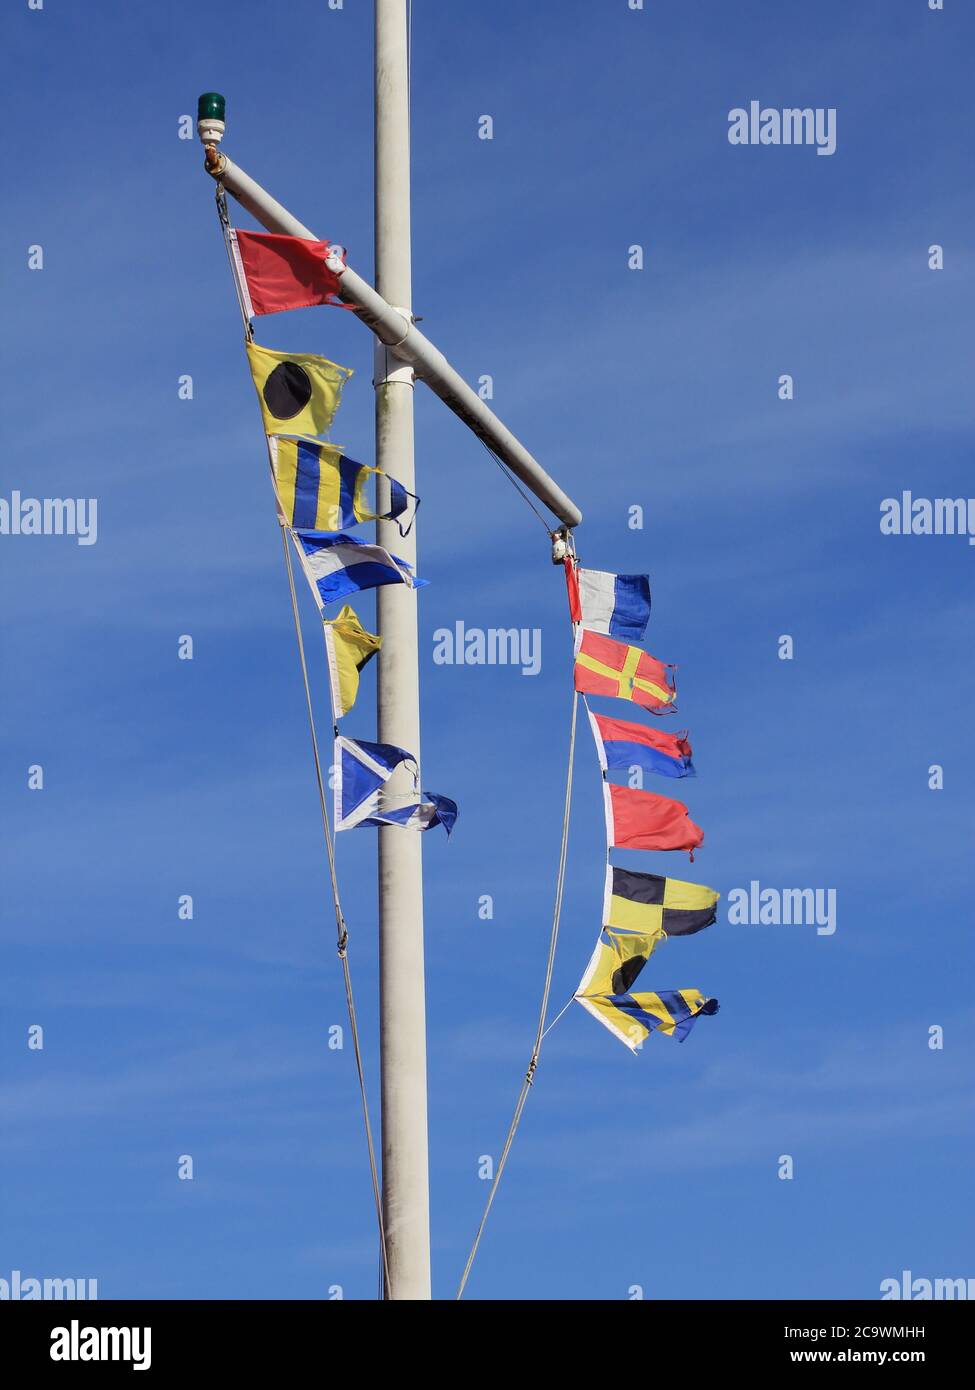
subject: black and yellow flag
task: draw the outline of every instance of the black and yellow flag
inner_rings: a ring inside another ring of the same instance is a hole
[[[670,878],[621,869],[610,865],[607,869],[602,926],[652,935],[662,932],[669,936],[689,935],[703,929],[716,921],[716,907],[720,894],[706,887]]]
[[[604,927],[574,998],[634,1052],[653,1031],[684,1040],[699,1014],[715,1014],[719,1003],[696,989],[663,990],[652,993],[631,993],[631,989],[657,945],[667,937],[659,926],[646,932],[636,932]]]
[[[277,352],[247,341],[246,346],[250,368],[258,395],[267,434],[319,435],[330,427],[340,401],[342,389],[353,371],[317,355]]]
[[[706,887],[654,875],[607,866],[602,932],[574,998],[633,1051],[654,1031],[683,1040],[699,1016],[717,1013],[719,1002],[695,989],[663,990],[652,993],[631,993],[632,988],[657,946],[671,936],[692,934],[715,922],[719,893]]]

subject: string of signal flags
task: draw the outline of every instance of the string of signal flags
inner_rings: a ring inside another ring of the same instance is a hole
[[[382,470],[358,462],[321,437],[330,430],[352,371],[318,355],[274,350],[254,343],[249,321],[256,316],[322,304],[346,308],[337,298],[345,257],[341,246],[279,234],[250,232],[231,227],[218,194],[218,200],[237,291],[248,332],[245,348],[263,419],[273,486],[279,514],[322,617],[335,733],[333,773],[335,832],[390,824],[419,832],[441,824],[449,836],[459,811],[451,798],[417,788],[415,754],[396,746],[339,735],[337,721],[354,709],[362,668],[381,649],[381,637],[368,631],[347,599],[354,594],[398,582],[417,589],[427,584],[404,559],[351,533],[351,528],[368,521],[393,520],[404,537],[412,526],[420,500]],[[385,785],[400,764],[414,771],[414,795],[390,795]],[[369,481],[380,476],[389,482],[390,508],[381,513],[369,504]],[[343,604],[335,618],[326,616],[327,605]]]
[[[635,1053],[652,1031],[684,1040],[699,1017],[717,1013],[719,1001],[689,987],[636,993],[631,989],[657,947],[667,939],[692,935],[715,922],[719,894],[710,888],[673,878],[616,867],[609,861],[612,848],[654,851],[688,851],[691,863],[705,836],[682,801],[610,781],[610,772],[634,770],[675,779],[696,776],[687,730],[677,733],[592,712],[586,695],[606,696],[631,702],[657,717],[676,713],[676,670],[633,644],[643,641],[652,606],[647,575],[620,575],[582,568],[571,551],[564,558],[570,617],[574,628],[574,688],[585,705],[602,773],[607,842],[607,858],[601,933],[573,998]]]
[[[652,1032],[684,1041],[699,1017],[718,1013],[718,1001],[693,987],[634,992],[634,985],[661,942],[699,932],[714,922],[719,894],[706,886],[613,865],[610,859],[613,848],[653,851],[687,850],[691,860],[705,837],[681,801],[610,781],[610,772],[629,771],[679,778],[696,775],[687,731],[667,733],[651,725],[598,714],[590,708],[587,695],[628,701],[659,717],[676,712],[675,666],[662,663],[635,643],[643,641],[651,610],[649,577],[593,570],[581,567],[568,532],[553,533],[553,560],[563,559],[573,635],[573,694],[564,813],[554,909],[544,981],[532,1051],[474,1238],[460,1279],[456,1300],[463,1296],[535,1077],[544,1039],[574,1001],[578,1003],[635,1054]],[[593,953],[573,995],[550,1023],[548,1011],[562,908],[571,809],[576,722],[580,696],[587,713],[602,774],[607,846],[602,924]]]
[[[389,798],[384,786],[399,765],[417,766],[409,750],[340,735],[337,722],[354,708],[362,668],[381,648],[381,637],[368,631],[346,600],[354,594],[394,582],[418,589],[426,583],[405,560],[350,533],[357,524],[378,519],[395,521],[403,536],[411,528],[420,500],[378,469],[355,461],[326,439],[352,371],[318,355],[273,350],[253,342],[253,317],[316,305],[346,306],[337,298],[346,257],[341,246],[279,234],[244,231],[230,227],[225,201],[218,190],[218,205],[247,335],[246,352],[262,415],[278,512],[322,617],[335,730],[334,830],[386,825],[422,831],[441,824],[449,835],[459,814],[455,801],[415,787],[412,797]],[[676,712],[676,669],[641,649],[651,610],[649,578],[582,568],[571,548],[564,559],[570,618],[574,633],[574,690],[583,699],[602,773],[607,849],[601,932],[573,998],[634,1052],[653,1031],[684,1040],[699,1017],[716,1014],[719,1002],[694,987],[634,993],[633,986],[661,942],[697,933],[714,922],[719,894],[706,886],[612,865],[611,850],[687,851],[692,861],[705,836],[682,801],[611,781],[610,773],[636,768],[655,776],[682,778],[696,775],[687,731],[675,733],[593,712],[586,696],[625,700],[658,717]],[[388,477],[390,507],[380,514],[369,502],[368,485],[377,476]],[[325,615],[330,604],[343,604],[335,617]]]
[[[302,674],[337,933],[337,950],[342,968],[380,1246],[383,1286],[388,1290],[390,1277],[383,1207],[349,959],[349,933],[342,905],[334,848],[334,832],[386,826],[420,832],[441,824],[449,838],[459,812],[455,801],[443,795],[420,790],[417,758],[403,747],[340,735],[338,722],[355,708],[362,669],[382,647],[382,638],[366,629],[348,598],[391,583],[417,589],[426,584],[407,561],[351,532],[364,521],[389,520],[405,538],[412,527],[420,499],[383,471],[355,460],[326,439],[352,371],[319,355],[275,350],[254,342],[253,318],[322,304],[348,308],[337,298],[345,265],[345,250],[328,242],[235,229],[230,223],[225,190],[218,182],[216,204],[245,331],[245,349],[262,416],[270,473],[282,535],[296,640]],[[291,556],[296,556],[322,618],[334,730],[333,811],[330,820]],[[413,773],[412,792],[395,792],[386,785],[400,766]],[[370,482],[388,484],[388,508],[380,512],[377,486],[375,506],[370,501]],[[334,617],[327,616],[328,605],[341,605]]]
[[[544,1036],[575,1000],[635,1054],[652,1032],[684,1040],[699,1018],[717,1013],[718,1001],[695,988],[633,989],[656,948],[671,938],[694,935],[714,922],[719,894],[706,886],[613,865],[611,850],[687,851],[692,858],[705,837],[681,801],[611,780],[611,773],[636,767],[653,775],[679,779],[696,775],[688,736],[593,712],[587,696],[625,700],[658,717],[676,712],[676,670],[640,648],[652,608],[648,575],[622,575],[580,567],[570,533],[565,535],[563,560],[574,639],[574,690],[560,858],[546,972],[532,1054],[456,1297],[464,1292],[533,1080]],[[277,350],[255,343],[252,320],[263,315],[319,305],[352,308],[340,299],[345,250],[329,242],[235,229],[230,225],[225,192],[218,183],[216,202],[244,326],[247,358],[262,414],[271,477],[284,543],[297,644],[301,663],[338,935],[386,1285],[389,1277],[384,1218],[348,958],[348,933],[341,900],[291,559],[292,547],[322,617],[334,727],[334,832],[387,825],[420,832],[441,824],[449,838],[459,812],[453,799],[419,789],[418,762],[409,750],[340,734],[338,722],[355,707],[361,670],[381,648],[382,638],[366,629],[348,599],[354,594],[397,582],[416,590],[426,583],[403,558],[352,533],[366,520],[392,521],[405,538],[413,524],[420,499],[379,469],[356,461],[327,439],[351,370],[318,355]],[[546,1026],[564,888],[578,704],[583,698],[602,774],[607,846],[601,932],[579,985],[557,1017]],[[396,768],[413,768],[413,794],[392,795],[386,787]],[[381,478],[388,510],[370,504],[369,483]],[[342,605],[332,618],[325,612],[332,603]],[[555,557],[560,533],[550,532]]]

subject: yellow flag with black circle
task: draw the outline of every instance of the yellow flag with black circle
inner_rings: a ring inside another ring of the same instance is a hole
[[[342,389],[353,371],[318,355],[274,351],[248,341],[246,347],[249,363],[260,404],[267,434],[296,434],[317,435],[328,431],[340,402]]]

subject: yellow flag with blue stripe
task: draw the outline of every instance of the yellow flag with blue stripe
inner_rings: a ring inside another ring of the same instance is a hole
[[[675,1037],[682,1042],[700,1015],[712,1015],[718,1011],[718,1001],[704,996],[697,988],[659,992],[616,995],[576,996],[576,1000],[634,1052],[652,1031]]]
[[[398,519],[406,510],[412,496],[402,485],[377,468],[356,462],[345,455],[339,446],[272,435],[269,440],[276,493],[287,524],[295,530],[322,531],[343,531],[360,522],[382,519]],[[372,476],[387,477],[390,485],[390,509],[380,514],[369,505],[367,486]],[[400,523],[401,535],[406,533]]]

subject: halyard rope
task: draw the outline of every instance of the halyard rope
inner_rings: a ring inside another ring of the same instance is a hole
[[[544,983],[535,1038],[532,1053],[504,1145],[487,1198],[483,1214],[464,1269],[456,1296],[456,1301],[461,1300],[481,1240],[534,1077],[544,1036],[565,1012],[564,1007],[549,1026],[545,1028],[558,936],[563,896],[571,805],[575,740],[577,720],[578,696],[573,690],[563,823],[555,901]]]
[[[480,438],[480,441],[487,452],[498,466],[501,472],[505,476],[541,522],[549,536],[554,534],[551,527],[542,514],[535,506],[529,495],[523,488],[514,474],[484,440]]]
[[[292,561],[284,526],[282,536],[296,636],[306,700],[315,769],[335,912],[337,932],[337,949],[342,965],[345,992],[359,1085],[374,1201],[379,1232],[384,1286],[389,1292],[389,1275],[382,1205],[373,1137],[369,1115],[366,1087],[348,957],[348,932],[341,906],[335,863],[334,848],[327,812],[327,805],[305,654],[294,582]]]

